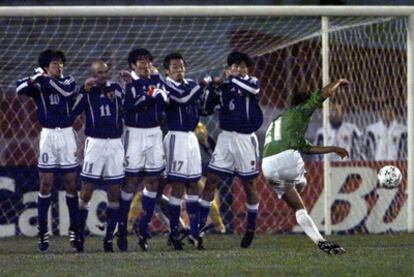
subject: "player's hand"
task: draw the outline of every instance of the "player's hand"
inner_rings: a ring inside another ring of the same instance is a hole
[[[216,86],[218,86],[222,84],[223,82],[223,80],[219,77],[213,77],[212,79],[212,83]]]
[[[343,148],[337,147],[336,147],[334,151],[337,155],[341,157],[341,159],[348,157],[349,157],[349,154],[347,150]]]
[[[96,83],[96,79],[97,78],[91,77],[89,78],[85,81],[84,86],[86,92],[89,92],[91,89]]]
[[[151,65],[151,71],[150,69],[151,74],[158,74],[159,72],[159,70],[157,69],[158,68],[153,65]]]
[[[123,81],[127,83],[131,83],[132,81],[132,76],[130,72],[126,70],[121,70],[119,73],[120,76]]]
[[[342,86],[346,86],[350,84],[350,83],[348,80],[344,79],[339,79],[337,80],[332,82],[326,86],[321,90],[322,94],[323,97],[326,98],[330,97],[337,89],[338,87]]]

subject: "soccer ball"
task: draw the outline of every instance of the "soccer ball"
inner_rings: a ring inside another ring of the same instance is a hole
[[[378,180],[380,187],[386,188],[387,189],[391,189],[395,188],[400,185],[400,184],[402,180],[402,175],[400,170],[396,167],[391,165],[387,165],[380,169],[378,173]]]

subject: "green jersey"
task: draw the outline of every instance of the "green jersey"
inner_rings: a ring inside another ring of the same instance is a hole
[[[310,97],[298,105],[290,107],[281,113],[279,117],[272,122],[266,131],[265,142],[263,153],[263,157],[266,157],[274,155],[289,149],[292,149],[300,151],[305,151],[313,145],[310,142],[306,140],[304,136],[310,120],[315,109],[321,106],[324,100],[319,91],[311,93]]]

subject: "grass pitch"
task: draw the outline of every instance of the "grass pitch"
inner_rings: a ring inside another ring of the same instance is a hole
[[[36,238],[5,238],[0,240],[0,276],[414,276],[414,234],[399,234],[395,235],[365,235],[333,236],[328,239],[340,243],[348,252],[341,256],[330,256],[322,252],[304,235],[258,235],[250,249],[241,249],[239,245],[241,237],[230,235],[207,235],[205,242],[207,250],[201,251],[196,250],[187,243],[183,252],[172,251],[166,244],[166,237],[158,236],[150,240],[150,250],[144,254],[137,246],[135,237],[129,236],[129,250],[126,254],[117,252],[112,254],[102,253],[101,237],[88,237],[85,246],[86,252],[81,254],[70,253],[68,238],[52,237],[49,252],[45,254],[37,253]]]

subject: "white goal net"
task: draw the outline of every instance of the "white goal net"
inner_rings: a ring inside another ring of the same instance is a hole
[[[285,108],[287,97],[292,91],[305,88],[312,90],[322,87],[322,37],[320,17],[270,17],[264,16],[242,17],[164,17],[1,17],[0,23],[0,236],[22,235],[36,235],[36,197],[39,184],[36,167],[40,126],[36,121],[35,106],[32,100],[16,96],[14,82],[18,79],[32,74],[40,52],[49,48],[62,50],[67,58],[64,73],[73,75],[79,85],[88,77],[90,63],[99,58],[110,64],[112,76],[116,81],[118,70],[127,69],[127,55],[134,47],[146,47],[155,56],[155,65],[161,69],[163,57],[172,51],[180,51],[187,61],[187,76],[197,79],[209,74],[220,76],[226,63],[226,56],[234,49],[250,54],[255,62],[253,74],[262,82],[261,104],[265,117],[265,122],[257,134],[262,144],[267,124]],[[406,124],[407,112],[406,32],[407,17],[330,17],[329,42],[329,79],[346,78],[352,82],[352,86],[330,102],[342,112],[333,127],[326,126],[335,144],[352,142],[351,160],[331,162],[331,225],[333,232],[342,233],[407,231],[407,197],[405,193],[407,176]],[[266,185],[261,175],[257,184],[261,197],[257,231],[270,233],[298,231],[293,213]],[[308,184],[303,195],[307,207],[322,231],[324,226],[323,163],[319,157],[305,156]],[[246,209],[244,202],[245,196],[237,179],[231,187],[222,187],[220,191],[221,213],[228,230],[240,234],[244,229]],[[66,234],[68,221],[62,185],[57,180],[55,187],[51,212],[51,225],[56,235]],[[376,184],[376,171],[385,164],[396,164],[404,174],[402,186],[393,190],[377,189]],[[391,123],[399,125],[390,131],[388,144],[396,146],[384,155],[376,154],[381,143],[378,139],[373,142],[369,127],[385,116],[392,116]],[[92,233],[100,234],[101,230],[96,226],[101,224],[104,193],[97,192],[93,201],[88,226]],[[308,140],[321,143],[322,112],[318,111],[314,115],[307,134]],[[202,119],[213,138],[220,132],[216,116]],[[83,149],[83,121],[78,119],[74,126],[80,137],[79,152]],[[346,125],[352,126],[340,132],[339,128]],[[153,225],[161,228],[154,217]]]

